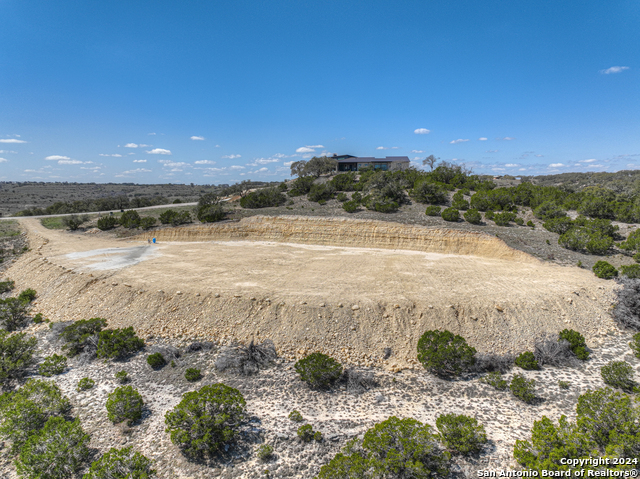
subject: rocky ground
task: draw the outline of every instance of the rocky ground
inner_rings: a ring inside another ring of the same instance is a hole
[[[598,370],[609,360],[625,360],[634,366],[636,378],[640,380],[640,361],[632,356],[628,343],[632,334],[615,330],[601,346],[594,349],[590,360],[575,368],[546,367],[539,371],[523,371],[516,367],[505,376],[506,380],[519,371],[536,381],[537,402],[531,406],[523,403],[507,392],[498,391],[479,381],[478,374],[454,381],[445,381],[430,375],[420,368],[393,373],[376,368],[360,369],[374,374],[377,385],[360,394],[348,392],[343,384],[326,392],[313,391],[297,378],[292,362],[278,359],[274,365],[253,376],[217,372],[213,364],[223,345],[211,344],[197,351],[189,352],[191,341],[147,341],[146,349],[125,362],[93,360],[87,363],[71,360],[65,373],[52,378],[73,403],[72,415],[80,418],[85,431],[91,435],[91,446],[96,456],[112,447],[132,446],[154,460],[159,478],[261,478],[311,478],[353,437],[361,437],[368,428],[390,416],[411,417],[435,426],[437,415],[451,412],[474,416],[485,426],[489,441],[478,457],[467,458],[453,457],[453,470],[461,477],[475,477],[478,469],[505,469],[518,466],[511,457],[515,440],[529,438],[533,422],[545,415],[556,420],[562,413],[573,418],[578,397],[589,389],[604,386]],[[198,462],[187,459],[171,442],[164,430],[164,414],[178,403],[183,393],[217,381],[236,388],[243,394],[247,402],[248,419],[242,427],[239,441],[224,454],[207,462]],[[119,385],[113,376],[120,370],[127,370],[133,385],[145,399],[146,409],[142,420],[131,427],[113,424],[108,420],[105,406],[107,395]],[[38,338],[41,358],[54,352],[60,353],[61,344],[46,324],[30,326],[27,331]],[[299,424],[287,419],[293,409],[300,411],[307,422],[323,434],[323,442],[302,443],[295,434]],[[174,357],[175,367],[168,365],[156,372],[146,364],[146,355],[161,350],[167,358]],[[275,457],[265,463],[256,457],[257,447],[263,443],[273,445]],[[14,468],[4,448],[0,470],[1,477],[16,478]],[[183,378],[186,367],[201,368],[204,378],[196,383],[189,383]],[[77,392],[77,382],[86,376],[97,382],[92,390]],[[559,389],[558,380],[570,381],[569,390]]]

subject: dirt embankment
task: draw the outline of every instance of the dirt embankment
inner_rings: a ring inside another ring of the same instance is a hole
[[[414,365],[416,342],[426,329],[445,328],[462,335],[481,352],[521,351],[530,348],[534,337],[544,331],[554,332],[569,327],[584,333],[591,345],[614,327],[609,315],[615,284],[595,278],[589,271],[543,263],[509,247],[496,238],[484,234],[415,227],[382,222],[316,218],[255,217],[236,223],[157,230],[152,234],[159,240],[152,255],[135,255],[137,259],[112,268],[106,256],[119,249],[129,254],[136,248],[149,248],[146,234],[135,240],[117,240],[106,234],[74,234],[43,229],[35,220],[22,220],[29,233],[32,251],[26,254],[7,272],[19,288],[31,287],[39,291],[35,307],[53,320],[105,317],[111,327],[134,326],[141,336],[204,338],[222,341],[272,339],[283,356],[294,357],[319,350],[352,364],[381,365],[392,369]],[[386,346],[394,352],[389,360],[381,360]]]

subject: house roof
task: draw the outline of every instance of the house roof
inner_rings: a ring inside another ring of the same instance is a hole
[[[386,162],[384,163],[393,162],[410,162],[409,158],[405,156],[387,156],[386,158],[364,157],[354,157],[346,159],[341,159],[337,161],[340,163],[363,163]]]

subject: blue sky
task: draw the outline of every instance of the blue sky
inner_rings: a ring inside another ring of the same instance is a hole
[[[640,3],[636,1],[340,1],[118,1],[38,1],[0,0],[0,180],[221,184],[247,179],[270,181],[289,177],[288,162],[328,153],[368,156],[409,156],[417,164],[428,154],[469,165],[478,173],[545,174],[569,171],[614,171],[640,167]]]

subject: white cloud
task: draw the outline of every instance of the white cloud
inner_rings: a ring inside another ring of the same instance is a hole
[[[565,166],[564,164],[560,163],[553,163],[549,165],[549,168],[556,168]]]
[[[450,141],[450,144],[455,144],[464,142],[468,142],[470,140],[468,139],[456,139],[458,140],[454,140]]]
[[[504,137],[503,140],[508,140],[506,141],[510,140],[514,140],[516,138],[510,137]]]
[[[486,150],[486,153],[494,153],[500,151],[498,150]]]
[[[0,153],[13,153],[13,154],[17,153],[17,151],[7,150],[0,150]]]
[[[277,162],[281,160],[278,159],[268,158],[259,158],[261,159],[257,159],[253,162],[252,166],[260,165],[264,165]]]
[[[45,160],[57,161],[62,160],[68,160],[72,159],[66,156],[56,155],[50,155],[52,156],[45,157]]]
[[[218,144],[216,144],[215,147],[218,148],[221,146]]]
[[[0,139],[0,143],[11,143],[16,144],[27,143],[27,142],[23,140],[13,139]]]
[[[234,170],[246,169],[245,168],[244,166],[237,165],[233,165],[229,167],[229,169]]]
[[[99,154],[99,156],[106,157],[122,157],[122,155],[118,154]]]
[[[0,158],[0,163],[8,162],[8,160],[4,158]]]
[[[146,151],[146,153],[151,154],[170,155],[172,154],[170,150],[159,148],[154,148],[156,149]]]
[[[272,155],[274,158],[285,158],[286,156],[286,155],[279,153]]]
[[[389,149],[388,147],[378,146],[380,147],[376,147],[376,150],[385,150]]]
[[[205,138],[201,136],[191,136],[190,139],[193,140],[205,140]]]
[[[294,161],[291,161],[287,162],[283,162],[283,165],[289,167],[294,163]]]
[[[324,146],[322,145],[306,145],[307,148],[311,148],[313,149],[320,148],[324,148]]]
[[[487,141],[487,138],[485,137],[481,137],[477,139],[480,141]]]
[[[526,168],[519,168],[518,172],[519,171],[526,171]]]
[[[142,168],[136,168],[138,169],[124,171],[124,172],[114,175],[117,177],[130,176],[139,173],[146,173],[151,172],[151,170]]]
[[[589,159],[585,160],[581,160],[580,163],[592,163],[597,161],[597,159]]]
[[[129,148],[138,148],[139,145],[134,143],[128,143],[124,145],[124,147]]]
[[[515,167],[519,166],[519,164],[505,164],[505,167]]]
[[[591,164],[587,166],[590,168],[601,168],[605,166],[601,164],[600,164]]]
[[[226,155],[221,157],[221,158],[226,159],[232,159],[239,158],[242,156],[240,155],[230,154],[232,155]]]
[[[180,168],[188,166],[192,166],[187,163],[183,162],[176,162],[169,160],[158,160],[159,163],[163,164],[164,167],[175,168]]]
[[[146,160],[142,159],[144,160],[133,160],[133,163],[145,163],[148,161]]]
[[[300,153],[310,153],[315,151],[314,149],[307,147],[301,147],[295,150],[297,151],[295,152]]]
[[[424,153],[424,151],[422,150],[411,150],[412,153]]]
[[[154,136],[157,134],[154,132],[147,134],[150,136]]]
[[[544,155],[540,154],[536,154],[533,156],[540,157],[544,157]]]
[[[610,68],[598,71],[602,74],[606,74],[619,73],[625,70],[627,70],[630,68],[626,66],[612,66]]]
[[[216,162],[211,160],[199,160],[194,162],[196,163],[194,164],[199,164],[197,165],[204,164],[212,164],[210,165],[216,164]]]
[[[70,165],[83,164],[83,162],[78,160],[68,159],[63,159],[65,160],[60,160],[59,159],[58,164],[63,165]]]
[[[414,132],[416,134],[429,134],[430,132],[431,131],[425,128],[417,128],[419,129],[415,129]]]

